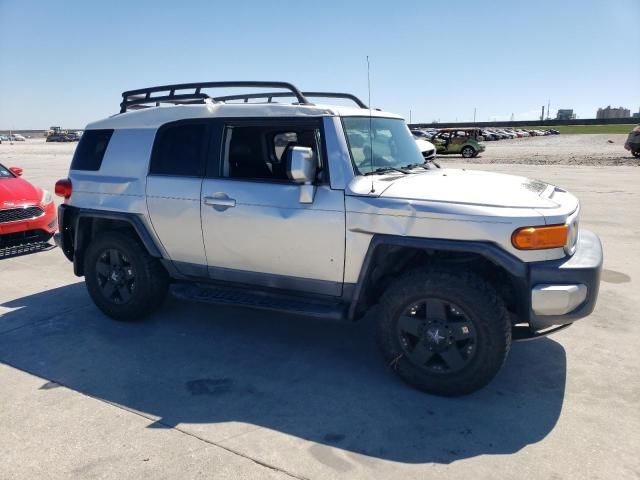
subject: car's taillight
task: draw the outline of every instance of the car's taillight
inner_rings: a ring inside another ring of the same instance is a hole
[[[70,197],[72,193],[72,183],[70,179],[66,178],[67,179],[62,179],[57,181],[55,185],[55,194],[66,199]]]

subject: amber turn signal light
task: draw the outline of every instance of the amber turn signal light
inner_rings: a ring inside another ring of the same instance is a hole
[[[549,225],[551,226],[528,227],[520,228],[513,233],[511,239],[514,247],[521,250],[531,250],[557,248],[564,247],[567,241],[568,235],[568,225]]]

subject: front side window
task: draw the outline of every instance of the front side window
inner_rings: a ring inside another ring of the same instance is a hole
[[[164,126],[157,133],[150,165],[149,173],[157,175],[184,176],[200,177],[204,175],[204,160],[206,149],[206,125],[202,123],[186,123],[182,124]]]
[[[291,182],[287,175],[285,157],[289,149],[294,146],[302,146],[311,148],[315,152],[318,163],[319,178],[322,178],[321,137],[319,128],[311,126],[232,125],[226,127],[224,145],[224,159],[222,176],[228,178],[285,182]]]
[[[358,117],[344,117],[343,122],[353,163],[358,175],[373,172],[379,169],[400,168],[410,165],[421,164],[424,160],[418,147],[405,122],[401,119]]]

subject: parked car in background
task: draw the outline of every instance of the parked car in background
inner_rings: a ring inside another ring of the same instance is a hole
[[[494,141],[499,139],[495,134],[487,130],[482,130],[481,133],[481,135],[484,141]]]
[[[21,178],[22,169],[18,167],[6,167],[0,163],[0,247],[32,241],[46,241],[50,239],[57,229],[57,219],[56,208],[51,195],[48,191],[42,189]]]
[[[69,132],[67,133],[66,134],[66,141],[70,142],[79,141],[80,139],[80,134],[79,136],[78,132]]]
[[[479,141],[480,131],[478,128],[459,128],[457,129],[441,129],[439,133],[432,137],[432,142],[435,144],[438,154],[460,154],[465,158],[471,158],[476,156],[480,153],[485,150],[485,145]]]
[[[436,155],[436,148],[434,144],[429,141],[422,138],[417,138],[414,136],[416,143],[421,151],[422,155],[426,162],[433,161]]]
[[[19,134],[9,134],[7,137],[9,141],[14,141],[18,142],[27,140],[25,138],[25,137]]]
[[[423,130],[417,129],[413,129],[415,130],[411,130],[412,135],[416,138],[418,138],[429,139],[431,135],[427,132]]]

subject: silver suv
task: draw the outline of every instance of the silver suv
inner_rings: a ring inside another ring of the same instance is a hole
[[[597,298],[602,260],[601,243],[596,235],[579,227],[578,199],[559,187],[520,177],[474,171],[432,168],[424,159],[401,116],[371,109],[351,94],[300,91],[291,84],[279,82],[209,82],[147,88],[123,93],[120,113],[88,125],[74,155],[67,179],[58,181],[55,191],[66,199],[59,209],[58,245],[84,279],[93,301],[105,314],[119,320],[138,320],[158,309],[168,293],[213,304],[234,304],[353,321],[371,312],[376,321],[380,346],[387,364],[406,382],[427,392],[444,395],[467,394],[487,384],[502,366],[513,340],[535,338],[563,328],[592,312]],[[276,92],[213,96],[204,91],[233,87],[282,89]],[[308,98],[334,97],[355,102],[351,107],[314,104]]]

